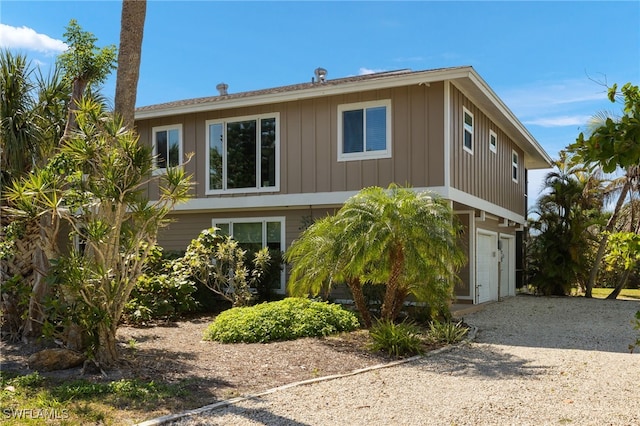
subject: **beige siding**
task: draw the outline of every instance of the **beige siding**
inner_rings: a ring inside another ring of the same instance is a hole
[[[195,156],[186,167],[186,171],[193,174],[196,182],[195,195],[200,198],[205,197],[207,172],[206,167],[206,120],[229,118],[276,112],[280,114],[280,194],[291,194],[358,190],[364,187],[375,185],[385,187],[394,182],[403,185],[408,184],[415,187],[440,186],[444,184],[443,115],[444,92],[442,83],[435,83],[430,86],[419,85],[283,103],[138,121],[137,125],[143,143],[152,144],[152,127],[173,124],[182,124],[184,153],[195,152]],[[337,162],[337,109],[340,104],[361,102],[391,99],[392,129],[392,158]],[[243,194],[215,195],[208,197],[239,196]],[[158,193],[152,190],[151,197]]]
[[[526,184],[524,173],[524,153],[509,137],[461,92],[452,85],[451,90],[451,172],[451,183],[453,187],[475,196],[522,215],[526,215],[524,197]],[[463,149],[463,106],[474,115],[474,138],[473,155]],[[519,158],[519,177],[517,183],[513,182],[511,175],[511,160],[512,150],[517,151]],[[489,133],[492,129],[497,135],[497,153],[492,153],[489,148]]]
[[[467,260],[470,259],[471,252],[469,250],[471,235],[469,219],[470,221],[470,214],[464,213],[462,214],[456,215],[463,229],[459,239],[459,247],[462,249]],[[470,263],[467,261],[463,267],[459,271],[457,276],[461,279],[456,284],[454,291],[456,296],[471,296],[470,285]]]

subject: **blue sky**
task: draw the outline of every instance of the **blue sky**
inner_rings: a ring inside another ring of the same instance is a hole
[[[327,68],[329,79],[380,71],[403,69],[421,70],[471,64],[526,126],[552,157],[557,157],[558,151],[574,141],[590,116],[601,110],[619,111],[619,107],[607,101],[605,84],[640,83],[640,2],[548,1],[522,2],[518,1],[352,2],[325,1],[321,2],[148,1],[137,106],[189,98],[216,95],[215,85],[226,82],[231,93],[310,81],[315,67]],[[55,56],[63,47],[63,34],[70,19],[76,19],[83,29],[96,35],[99,46],[119,43],[121,1],[22,1],[2,0],[0,4],[0,46],[27,54],[32,61],[46,70],[55,60]],[[530,173],[530,199],[536,199],[544,171]],[[104,85],[104,93],[112,98],[115,91],[115,75]]]

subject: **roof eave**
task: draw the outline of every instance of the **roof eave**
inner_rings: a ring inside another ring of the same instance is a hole
[[[164,108],[155,108],[151,110],[137,110],[134,118],[138,120],[193,113],[258,105],[301,100],[319,97],[363,91],[397,87],[414,84],[427,83],[466,77],[472,67],[467,67],[451,68],[411,73],[404,75],[391,75],[369,80],[349,82],[333,86],[317,83],[312,87],[282,92],[259,94],[252,96],[224,99],[217,98],[197,104],[187,105],[171,105]]]

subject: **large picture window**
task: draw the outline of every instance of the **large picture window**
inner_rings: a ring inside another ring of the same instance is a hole
[[[171,126],[154,127],[152,130],[153,138],[153,150],[156,169],[160,171],[164,170],[168,167],[175,167],[180,165],[183,154],[182,141],[182,125],[173,125]]]
[[[241,192],[267,190],[272,191],[277,190],[278,185],[279,155],[278,114],[270,114],[252,117],[224,120],[215,120],[207,121],[207,145],[208,149],[207,164],[208,175],[207,184],[207,192],[233,191]]]
[[[389,100],[350,104],[338,105],[338,161],[343,161],[373,158],[385,158],[391,156],[391,104]]]
[[[232,236],[247,253],[245,263],[250,266],[254,254],[264,247],[268,247],[271,252],[280,252],[284,251],[285,231],[285,217],[266,217],[263,218],[213,219],[212,223],[214,227],[220,228],[220,234]],[[278,293],[284,293],[285,287],[285,274],[283,269],[280,275],[279,281],[273,283],[273,289]]]

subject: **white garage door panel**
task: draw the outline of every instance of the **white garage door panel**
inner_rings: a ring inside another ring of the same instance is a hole
[[[497,246],[497,236],[479,233],[477,240],[477,277],[476,281],[477,285],[477,297],[478,303],[481,303],[498,299],[498,269]]]

